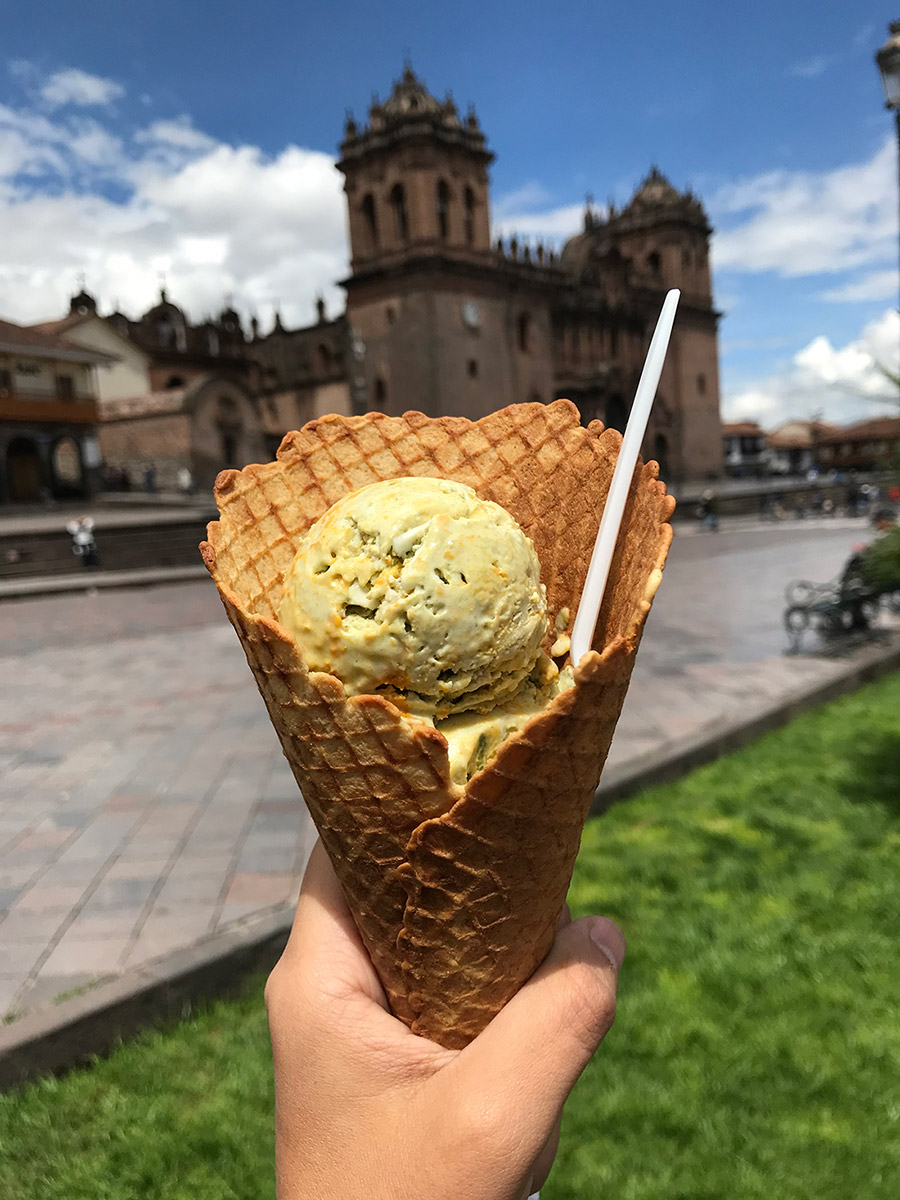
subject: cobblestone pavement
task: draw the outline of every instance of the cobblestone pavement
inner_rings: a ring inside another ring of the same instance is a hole
[[[0,695],[0,1012],[22,1011],[205,937],[236,921],[294,900],[312,839],[308,819],[232,630],[210,582],[134,590],[53,596],[0,603],[0,669],[7,684]],[[678,537],[651,617],[610,760],[619,764],[687,736],[753,702],[829,676],[838,668],[826,656],[785,657],[781,618],[783,585],[792,577],[827,578],[836,573],[855,542],[869,534],[860,522],[839,525],[755,529]]]

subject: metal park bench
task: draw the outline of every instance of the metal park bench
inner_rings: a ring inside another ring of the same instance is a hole
[[[784,623],[794,653],[799,652],[804,633],[812,626],[825,640],[832,640],[851,633],[870,631],[883,605],[887,605],[892,611],[900,613],[900,579],[887,587],[873,588],[863,577],[861,569],[861,555],[855,553],[848,561],[839,577],[827,583],[816,583],[808,581],[795,581],[788,585],[785,595],[787,604],[784,614]]]

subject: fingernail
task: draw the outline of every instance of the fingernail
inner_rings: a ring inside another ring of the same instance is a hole
[[[606,957],[615,971],[619,970],[625,957],[626,949],[626,943],[624,935],[616,923],[606,918],[599,917],[594,919],[590,932],[591,939],[598,948]]]

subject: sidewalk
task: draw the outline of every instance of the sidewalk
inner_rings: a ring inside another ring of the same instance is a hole
[[[114,641],[100,653],[95,645],[32,651],[19,661],[15,701],[7,691],[2,704],[0,842],[0,933],[0,1013],[25,1011],[220,932],[236,921],[293,903],[314,834],[233,632],[223,625]],[[898,638],[890,634],[885,642],[856,649],[847,658],[781,657],[741,663],[695,662],[672,674],[671,656],[645,641],[607,766],[607,779],[621,779],[705,736],[720,739],[726,726],[740,725],[766,708],[853,675],[861,662],[897,654]]]

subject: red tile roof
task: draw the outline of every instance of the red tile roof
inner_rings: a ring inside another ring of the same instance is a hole
[[[861,421],[845,427],[832,429],[820,435],[819,441],[832,443],[888,440],[900,438],[900,417],[881,417]]]
[[[762,435],[763,431],[757,422],[738,422],[736,423],[726,423],[722,425],[723,436],[755,436]]]
[[[64,318],[36,323],[27,327],[39,333],[51,336],[64,332],[82,323],[94,314],[88,314],[75,312],[67,314]]]

